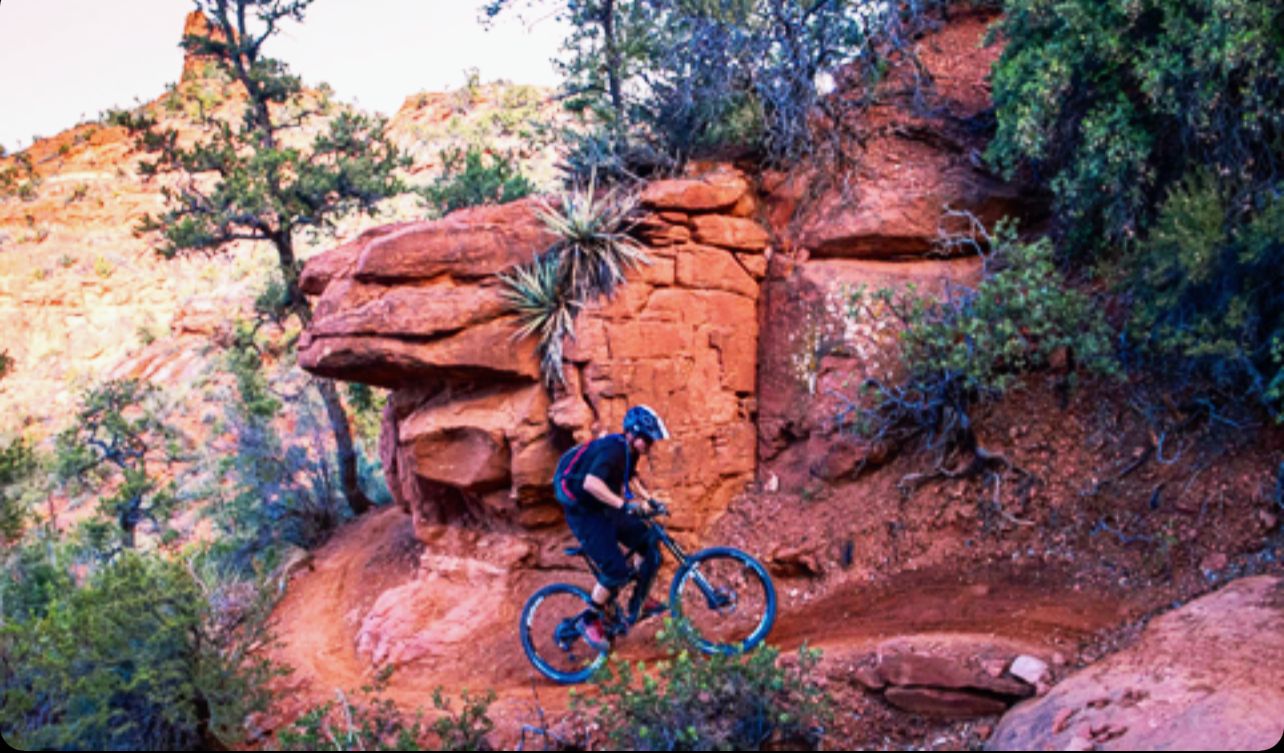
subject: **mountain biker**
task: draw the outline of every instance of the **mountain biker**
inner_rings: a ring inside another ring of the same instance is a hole
[[[636,476],[637,460],[647,456],[653,443],[670,436],[660,416],[648,406],[638,404],[628,410],[623,421],[623,434],[610,434],[571,449],[560,458],[553,482],[555,493],[564,510],[569,527],[600,572],[591,595],[592,605],[581,617],[581,631],[590,646],[601,652],[609,648],[605,608],[634,574],[618,544],[634,549],[641,557],[637,570],[637,581],[629,601],[628,620],[634,622],[663,612],[665,607],[647,596],[661,562],[658,542],[651,529],[636,516],[644,509],[632,500],[634,488],[650,510],[650,494]]]

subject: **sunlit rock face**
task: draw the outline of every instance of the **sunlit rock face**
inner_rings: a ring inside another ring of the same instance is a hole
[[[548,390],[541,381],[534,339],[515,339],[516,319],[505,307],[497,274],[532,259],[554,242],[529,201],[463,210],[439,220],[377,228],[309,262],[301,279],[306,292],[317,296],[315,317],[300,343],[300,363],[312,373],[391,389],[380,451],[393,495],[425,526],[457,520],[538,527],[561,521],[549,482],[562,451],[605,432],[617,431],[629,405],[648,404],[664,415],[674,439],[658,445],[641,473],[675,502],[675,527],[697,529],[712,521],[751,479],[756,465],[755,423],[759,292],[770,252],[769,234],[750,217],[756,208],[750,180],[731,168],[713,167],[698,176],[651,183],[640,196],[642,212],[633,230],[651,262],[634,271],[612,299],[593,302],[579,315],[563,361],[565,384]]]

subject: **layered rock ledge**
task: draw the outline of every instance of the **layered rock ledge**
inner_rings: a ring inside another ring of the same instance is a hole
[[[533,339],[515,339],[516,319],[505,308],[496,274],[528,261],[554,243],[529,201],[459,211],[439,220],[379,227],[308,262],[301,279],[305,292],[318,297],[313,321],[299,343],[300,364],[314,374],[392,389],[384,421],[381,455],[393,496],[415,516],[417,526],[461,520],[535,527],[561,521],[549,484],[558,456],[573,444],[617,429],[629,405],[648,403],[666,417],[675,441],[659,445],[643,475],[675,501],[675,527],[697,530],[715,518],[752,477],[756,463],[756,381],[759,293],[771,251],[768,233],[751,218],[757,208],[750,180],[735,170],[719,168],[698,177],[652,182],[640,196],[643,213],[633,231],[652,262],[633,272],[613,299],[594,302],[579,315],[564,358],[565,386],[550,391],[541,382]]]

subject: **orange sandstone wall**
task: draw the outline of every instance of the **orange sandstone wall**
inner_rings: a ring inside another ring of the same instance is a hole
[[[750,218],[756,208],[749,180],[725,167],[694,178],[654,182],[640,196],[645,213],[634,231],[653,262],[634,273],[612,300],[596,302],[580,314],[563,363],[568,383],[550,393],[540,382],[533,340],[514,340],[515,320],[504,308],[495,274],[530,259],[554,241],[535,216],[530,202],[462,210],[440,220],[381,227],[310,261],[303,275],[305,290],[318,297],[315,319],[300,342],[300,364],[317,374],[391,388],[381,452],[392,493],[423,526],[461,520],[487,525],[547,526],[561,521],[549,484],[557,457],[573,444],[618,429],[628,405],[648,403],[666,417],[675,439],[659,446],[642,475],[674,502],[676,527],[696,530],[711,522],[752,478],[756,463],[756,380],[759,290],[770,252],[767,233]]]

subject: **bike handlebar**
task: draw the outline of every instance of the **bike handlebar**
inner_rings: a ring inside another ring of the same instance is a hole
[[[648,511],[639,505],[635,514],[637,518],[646,519],[652,519],[664,516],[668,516],[671,514],[667,506],[658,500],[654,499],[648,499],[647,501],[652,511]]]

